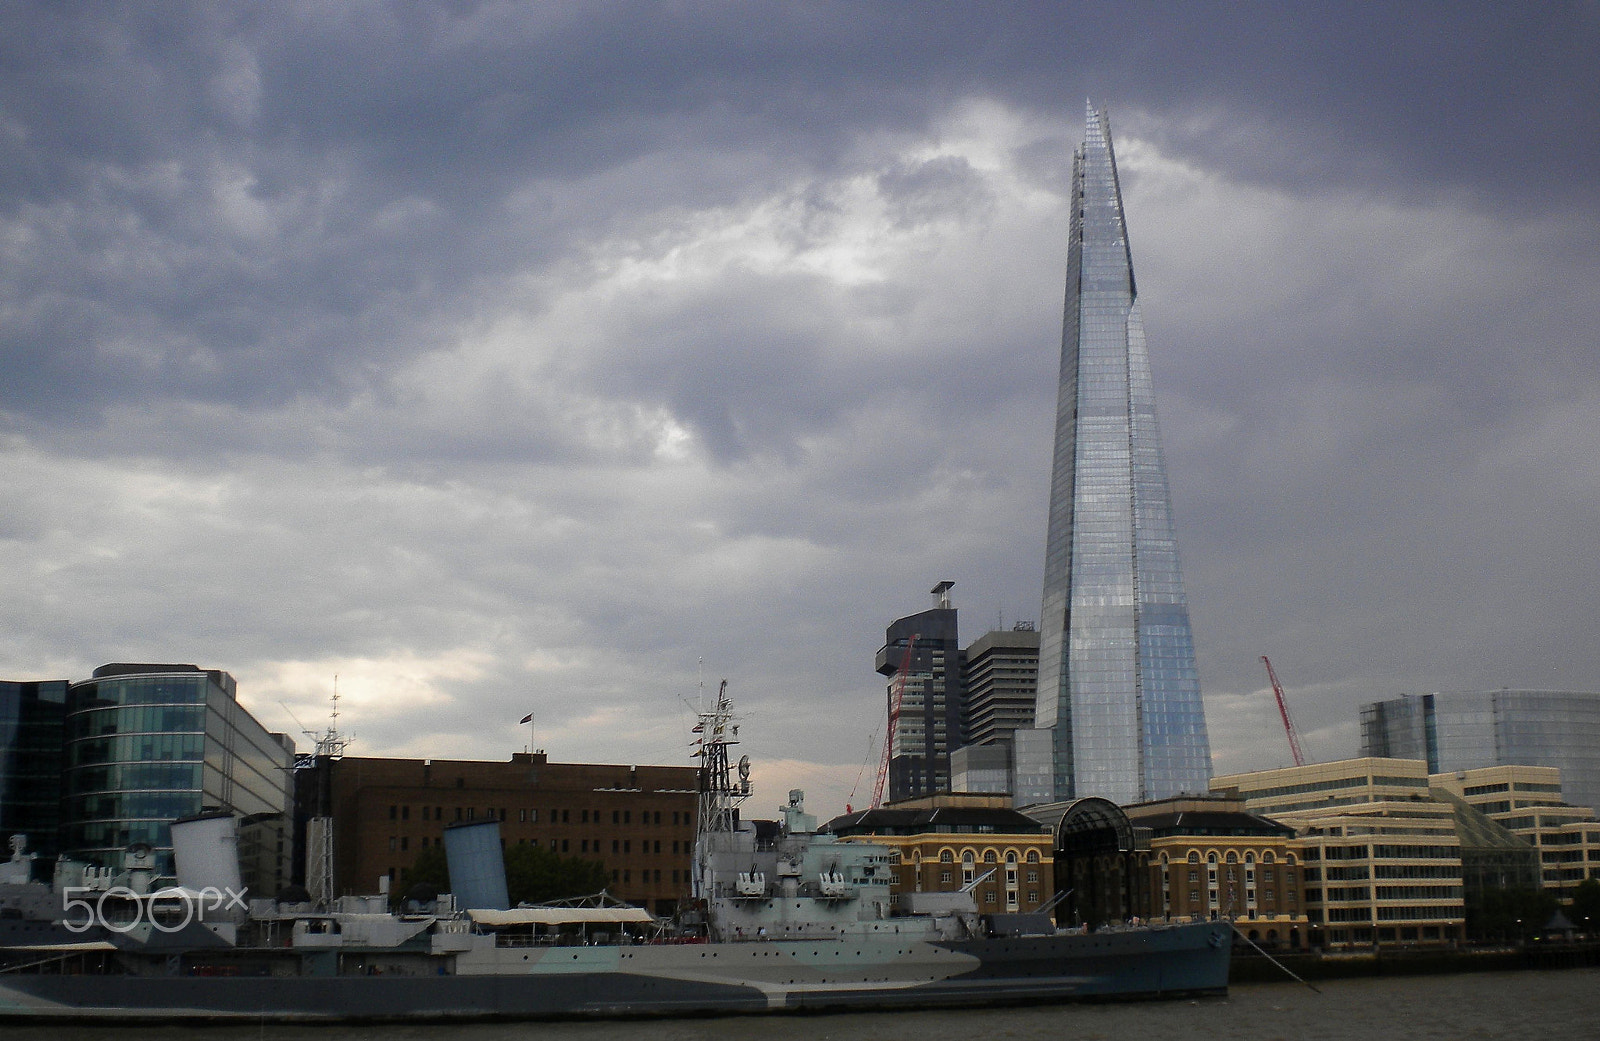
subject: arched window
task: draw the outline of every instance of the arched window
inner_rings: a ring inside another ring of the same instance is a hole
[[[1229,850],[1226,854],[1225,861],[1230,864],[1237,864],[1239,859],[1237,851]]]
[[[1265,864],[1271,864],[1275,862],[1275,856],[1273,850],[1265,850],[1262,855],[1262,862]]]
[[[1253,865],[1255,862],[1255,855],[1254,851],[1247,851],[1244,856],[1244,863],[1247,865]]]
[[[1200,856],[1198,851],[1192,850],[1188,853],[1187,861],[1192,864],[1198,864],[1200,861]]]
[[[1007,850],[1005,857],[1006,863],[1013,865],[1017,863],[1018,859],[1016,851],[1012,850]]]
[[[984,864],[994,864],[998,863],[998,856],[995,850],[989,849],[984,852],[983,857]]]
[[[939,859],[941,863],[953,863],[954,859],[953,852],[949,849],[944,849],[940,851]]]
[[[1297,862],[1295,853],[1286,853],[1285,862],[1289,865],[1295,865]]]
[[[976,858],[974,852],[969,849],[962,852],[962,863],[965,865],[970,865],[974,863]]]
[[[1169,860],[1167,852],[1162,852],[1159,857],[1160,864],[1164,867],[1168,866]]]
[[[1207,855],[1207,863],[1214,866],[1218,861],[1218,857],[1216,851],[1210,851]]]
[[[1026,863],[1040,863],[1040,856],[1038,851],[1034,849],[1029,849],[1026,854]]]

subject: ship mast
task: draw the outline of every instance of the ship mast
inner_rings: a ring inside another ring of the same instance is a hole
[[[298,757],[293,770],[315,770],[316,786],[311,815],[307,822],[306,883],[314,905],[325,909],[331,907],[333,902],[334,841],[331,797],[331,774],[333,761],[341,759],[351,739],[338,731],[339,706],[338,679],[335,675],[331,704],[330,723],[321,736],[308,730],[302,731],[315,742],[315,753]]]
[[[733,834],[738,829],[738,807],[751,793],[749,757],[742,755],[737,764],[738,780],[734,778],[729,762],[729,746],[737,744],[738,730],[727,694],[727,680],[722,680],[714,705],[707,707],[703,699],[697,715],[693,756],[700,758],[695,884],[697,898],[706,898],[706,868],[715,843],[713,836]]]

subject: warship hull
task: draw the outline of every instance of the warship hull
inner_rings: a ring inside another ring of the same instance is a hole
[[[411,964],[375,972],[346,953],[333,974],[299,974],[323,971],[284,952],[238,950],[227,961],[185,960],[163,975],[0,974],[0,1020],[39,1020],[353,1022],[647,1017],[833,1010],[911,1009],[1102,1000],[1152,999],[1226,993],[1230,943],[1226,923],[1195,923],[1081,934],[966,940],[783,941],[663,945],[497,948],[483,961],[455,963],[423,956]]]

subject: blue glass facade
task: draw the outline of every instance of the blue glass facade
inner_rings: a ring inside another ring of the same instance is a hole
[[[96,670],[93,679],[71,684],[66,699],[61,848],[71,859],[119,867],[122,850],[135,842],[155,847],[162,871],[172,871],[170,821],[213,809],[230,812],[246,819],[239,841],[246,883],[258,892],[271,893],[288,878],[287,816],[292,748],[281,736],[269,734],[237,701],[234,679],[226,672],[179,665],[108,665]]]
[[[1055,799],[1099,796],[1125,804],[1209,789],[1210,752],[1154,403],[1153,388],[1110,132],[1105,115],[1089,108],[1084,145],[1075,156],[1066,295],[1041,628],[1037,726],[1051,731]]]
[[[1564,799],[1571,804],[1600,809],[1600,692],[1509,690],[1469,691],[1412,695],[1364,705],[1361,720],[1361,755],[1425,759],[1431,774],[1509,764],[1560,768]]]
[[[13,833],[27,836],[29,849],[43,858],[53,858],[57,850],[57,833],[60,817],[63,723],[68,682],[64,680],[44,681],[0,681],[0,849]]]

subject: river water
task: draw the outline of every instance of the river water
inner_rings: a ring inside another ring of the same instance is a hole
[[[1298,983],[1235,985],[1228,997],[1188,1001],[951,1011],[732,1017],[641,1021],[437,1026],[309,1027],[255,1026],[158,1029],[149,1035],[179,1041],[702,1041],[1153,1041],[1190,1038],[1223,1041],[1304,1041],[1395,1038],[1411,1041],[1483,1039],[1600,1040],[1600,969],[1564,970],[1326,981],[1312,988]],[[0,1025],[0,1041],[129,1041],[128,1028],[37,1028]]]

